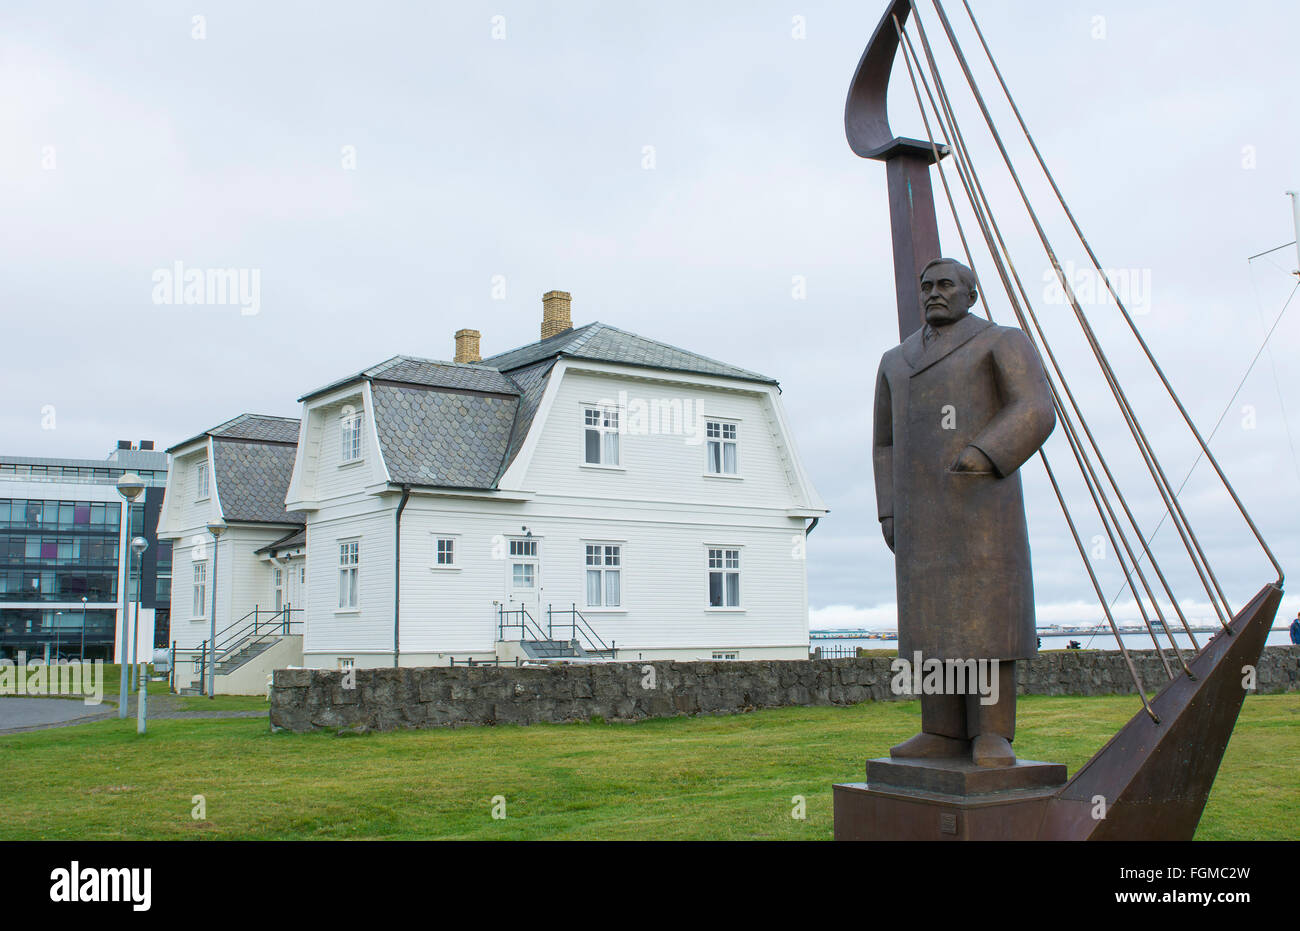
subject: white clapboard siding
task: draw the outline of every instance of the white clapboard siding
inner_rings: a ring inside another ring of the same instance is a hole
[[[586,515],[577,515],[579,508],[535,501],[525,505],[468,506],[446,499],[413,497],[403,516],[401,638],[402,652],[491,651],[497,634],[494,600],[507,604],[510,560],[504,542],[527,526],[538,544],[540,561],[538,609],[529,611],[543,624],[547,604],[563,610],[575,603],[602,639],[630,648],[660,649],[686,647],[786,646],[807,644],[807,619],[802,550],[803,521],[751,512],[724,519],[686,508],[630,509],[589,502]],[[618,611],[586,606],[585,546],[588,542],[618,544],[622,549],[622,603]],[[741,555],[741,611],[714,611],[707,608],[707,544],[739,547]],[[435,568],[435,541],[439,535],[456,539],[457,569]]]
[[[544,425],[523,487],[548,495],[578,495],[626,500],[672,501],[786,509],[794,500],[786,466],[773,439],[770,405],[765,392],[743,388],[735,391],[568,370]],[[627,431],[621,436],[619,469],[593,468],[584,464],[584,405],[623,401],[628,407],[622,411]],[[708,418],[736,422],[738,430],[738,478],[708,476],[703,422]],[[679,429],[680,418],[664,418],[664,411],[690,410],[692,422]],[[638,410],[647,410],[644,429],[658,432],[640,433]],[[661,411],[660,417],[650,417],[650,411]]]
[[[338,516],[331,516],[329,507],[313,515],[308,533],[307,556],[308,574],[307,621],[304,631],[303,653],[352,650],[361,652],[392,649],[394,564],[393,559],[393,508],[377,497],[369,501],[372,511],[357,514],[355,509],[340,509]],[[340,611],[338,604],[339,580],[339,547],[342,539],[359,540],[358,607],[356,611]]]

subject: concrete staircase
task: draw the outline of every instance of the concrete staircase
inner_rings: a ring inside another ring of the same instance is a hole
[[[588,654],[577,641],[538,640],[540,641],[521,641],[519,645],[528,659],[543,660],[586,658]]]
[[[218,676],[227,675],[263,653],[277,642],[279,638],[272,638],[246,644],[238,651],[228,655],[217,663],[215,671]]]

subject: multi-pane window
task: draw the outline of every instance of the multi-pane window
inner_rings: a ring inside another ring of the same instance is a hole
[[[202,462],[196,466],[196,500],[201,500],[209,497],[209,484],[208,463]]]
[[[440,537],[436,539],[435,554],[435,565],[443,567],[450,567],[455,566],[455,539],[448,537]]]
[[[738,437],[736,424],[719,421],[706,421],[706,435],[708,462],[708,472],[715,474],[737,474],[737,453]]]
[[[584,407],[584,460],[587,464],[611,466],[618,466],[620,454],[619,440],[620,415],[618,410],[593,407]]]
[[[339,547],[339,574],[338,607],[342,609],[355,609],[358,605],[359,542],[359,541],[342,542]]]
[[[193,567],[193,594],[192,617],[203,617],[206,609],[206,562],[194,562]]]
[[[740,607],[740,549],[708,548],[708,587],[710,607]]]
[[[509,553],[513,561],[511,565],[511,582],[514,589],[530,590],[535,588],[537,565],[536,560],[538,549],[536,540],[509,540]]]
[[[362,457],[362,411],[344,411],[341,417],[341,461],[346,463],[358,460]]]
[[[617,545],[595,544],[587,544],[585,548],[586,580],[586,603],[588,607],[621,607],[621,547]]]

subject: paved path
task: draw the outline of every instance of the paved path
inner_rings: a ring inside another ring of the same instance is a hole
[[[115,712],[115,707],[104,704],[88,705],[79,700],[43,698],[0,697],[0,733],[12,732],[58,726],[105,718]]]
[[[12,733],[65,726],[116,717],[118,712],[116,696],[106,697],[101,705],[86,705],[82,701],[53,698],[34,698],[0,697],[0,734]],[[150,720],[173,719],[254,718],[268,716],[269,710],[223,711],[193,710],[182,706],[173,695],[150,695],[147,715]],[[128,718],[133,724],[136,714],[136,703],[134,694],[128,704]]]

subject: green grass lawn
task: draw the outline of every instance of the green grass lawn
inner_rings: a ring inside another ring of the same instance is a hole
[[[0,737],[0,839],[226,838],[527,839],[830,839],[832,831],[831,783],[862,780],[864,760],[914,732],[920,720],[917,702],[768,710],[733,716],[662,719],[634,723],[512,726],[406,731],[358,736],[270,734],[266,719],[162,720],[139,738],[132,722],[114,720]],[[1197,835],[1198,839],[1300,838],[1300,694],[1248,697]],[[1133,697],[1073,698],[1021,697],[1017,751],[1024,758],[1065,762],[1072,774],[1140,707]],[[193,819],[191,797],[206,797],[206,819]],[[807,819],[791,818],[795,795],[805,796]],[[493,796],[504,796],[507,818],[492,819]]]

